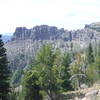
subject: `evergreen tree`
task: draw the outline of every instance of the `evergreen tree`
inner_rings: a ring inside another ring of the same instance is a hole
[[[98,45],[97,56],[100,56],[100,41]]]
[[[87,69],[87,75],[88,81],[87,79],[88,85],[92,86],[90,85],[92,85],[100,79],[99,75],[100,77],[100,75],[98,66],[99,68],[100,66],[100,64],[96,62],[96,63],[89,64],[88,68]]]
[[[74,89],[80,89],[81,84],[83,84],[84,83],[86,79],[86,75],[84,73],[84,61],[85,57],[84,59],[84,54],[80,53],[76,53],[75,58],[75,59],[70,65],[70,69],[71,79],[70,77],[71,83]]]
[[[31,69],[30,70],[25,72],[25,75],[23,81],[23,91],[21,92],[25,92],[23,94],[24,100],[43,100],[41,93],[40,95],[40,90],[41,90],[38,84],[36,84],[37,79],[34,74],[34,76],[31,76],[31,72],[32,74]]]
[[[71,62],[71,58],[69,53],[65,53],[65,54],[63,58],[63,65],[65,66],[63,80],[64,80],[62,84],[63,89],[66,91],[73,89],[72,88],[70,80],[69,80],[71,76],[69,70],[71,69],[69,67]]]
[[[88,86],[89,85],[93,85],[93,83],[97,81],[99,78],[100,70],[99,72],[100,63],[99,52],[100,52],[98,47],[98,50],[97,55],[93,55],[93,51],[91,43],[90,42],[88,49],[87,50],[87,55],[86,56],[87,60],[86,58],[87,66],[86,73],[88,81],[87,79]]]
[[[37,79],[36,83],[35,80],[34,82],[33,80],[33,85],[34,83],[35,82],[35,84],[39,85],[43,91],[45,91],[50,99],[51,100],[55,100],[55,99],[60,92],[61,88],[61,85],[63,81],[62,79],[64,67],[62,64],[63,61],[61,53],[59,51],[57,52],[54,51],[51,45],[44,45],[41,49],[39,53],[37,54],[35,62],[37,63],[32,65],[34,66],[33,67],[32,72],[30,76],[33,76],[33,78],[36,77]]]
[[[90,64],[94,62],[94,58],[92,45],[90,42],[88,49],[87,50],[86,56],[87,64]]]
[[[0,100],[9,100],[9,91],[10,89],[9,82],[10,70],[8,66],[8,63],[6,55],[6,49],[4,48],[4,44],[1,38],[3,37],[0,35]]]

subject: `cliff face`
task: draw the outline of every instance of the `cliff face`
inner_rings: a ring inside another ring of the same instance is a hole
[[[25,39],[29,38],[30,34],[30,30],[26,29],[28,28],[22,27],[17,27],[13,35],[12,40],[12,41],[16,40]]]
[[[85,28],[89,28],[97,31],[100,32],[100,22],[95,22],[97,23],[93,23],[89,25],[85,25]]]
[[[73,50],[73,51],[77,51],[81,49],[86,47],[89,43],[91,41],[99,41],[100,39],[100,34],[99,29],[100,31],[100,25],[95,23],[88,25],[86,25],[84,29],[76,30],[69,31],[62,28],[63,29],[58,29],[57,27],[44,25],[38,26],[36,26],[30,29],[28,29],[24,27],[20,27],[16,28],[16,29],[12,37],[11,41],[10,41],[5,44],[6,50],[7,48],[7,53],[10,64],[9,64],[12,68],[16,69],[17,67],[21,67],[23,68],[29,64],[33,61],[34,57],[38,51],[44,44],[48,43],[52,44],[53,48],[58,49],[59,49],[63,52]],[[73,43],[73,48],[72,46]]]
[[[64,28],[60,29],[56,28],[58,27],[44,25],[38,26],[33,27],[32,29],[28,29],[24,27],[17,27],[13,35],[12,40],[13,41],[18,40],[22,40],[31,39],[33,41],[38,40],[36,41],[41,40],[53,40],[51,41],[55,40],[59,40],[60,39],[64,41],[67,41],[78,40],[87,42],[85,41],[93,39],[97,40],[95,39],[100,39],[100,32],[99,34],[100,29],[100,25],[95,23],[96,24],[92,23],[94,24],[87,25],[86,24],[84,29],[69,31],[62,29]]]
[[[30,39],[34,41],[35,40],[48,40],[52,39],[50,40],[59,39],[61,38],[61,34],[65,32],[64,29],[57,29],[59,28],[52,26],[42,25],[40,26],[36,26],[31,29],[28,29],[24,27],[20,27],[16,28],[16,29],[12,38],[12,41],[17,40],[21,40]]]

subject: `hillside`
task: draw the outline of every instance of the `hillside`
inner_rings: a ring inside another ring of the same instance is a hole
[[[65,28],[58,29],[57,27],[51,26],[46,25],[36,26],[30,29],[28,29],[24,27],[17,27],[11,38],[11,40],[5,43],[5,47],[7,50],[7,55],[9,63],[9,67],[11,68],[12,74],[10,83],[12,86],[12,91],[15,98],[15,100],[26,100],[29,98],[33,98],[29,100],[31,100],[35,98],[34,100],[66,100],[99,100],[100,96],[99,97],[100,88],[99,81],[100,83],[100,39],[99,24],[97,23],[93,23],[89,25],[85,25],[84,29],[74,30],[69,31],[64,29]],[[99,83],[99,84],[95,86],[92,85],[95,83]],[[50,44],[52,45],[47,45]]]
[[[99,30],[100,28],[100,24],[98,23],[93,23],[89,25],[85,25],[84,29],[74,30],[69,31],[64,29],[65,28],[58,29],[58,28],[54,26],[50,26],[46,25],[36,26],[30,29],[28,29],[25,27],[17,27],[11,38],[11,41],[5,43],[5,48],[6,46],[8,58],[10,62],[10,66],[15,69],[18,67],[22,67],[23,68],[32,62],[36,53],[42,45],[48,43],[52,44],[52,46],[56,49],[61,49],[62,52],[73,50],[73,51],[77,51],[83,49],[84,47],[86,48],[90,41],[94,42],[97,41],[97,43],[100,39],[100,34]]]

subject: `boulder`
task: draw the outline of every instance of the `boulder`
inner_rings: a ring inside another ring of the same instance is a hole
[[[100,90],[94,90],[85,94],[85,97],[96,97],[99,91]]]
[[[89,87],[85,84],[83,84],[79,87],[82,89],[85,89]]]

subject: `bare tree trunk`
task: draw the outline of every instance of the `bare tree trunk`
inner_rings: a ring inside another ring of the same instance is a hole
[[[55,100],[55,95],[50,91],[47,92],[47,93],[49,97],[48,100]]]

